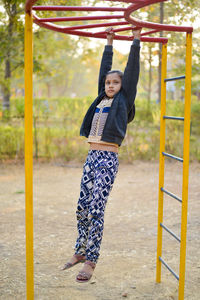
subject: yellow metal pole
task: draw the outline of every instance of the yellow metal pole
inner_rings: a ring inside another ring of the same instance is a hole
[[[25,207],[26,237],[26,276],[27,296],[27,300],[34,300],[34,278],[33,255],[33,135],[32,131],[33,123],[33,112],[32,108],[33,104],[33,89],[32,84],[33,62],[33,44],[32,21],[32,15],[27,13],[26,12],[25,21],[25,193]]]
[[[189,157],[190,135],[190,117],[191,95],[191,79],[192,57],[192,34],[187,32],[186,41],[186,67],[185,90],[185,101],[184,124],[184,135],[183,158],[183,172],[182,195],[182,207],[181,230],[181,236],[180,255],[180,259],[179,282],[179,300],[183,300],[184,298],[185,271],[186,251],[186,244],[187,222],[187,218],[188,196],[188,189],[189,167]]]
[[[167,70],[167,44],[163,44],[162,47],[162,59],[161,80],[161,109],[160,130],[160,149],[159,170],[159,189],[158,210],[158,225],[157,246],[157,265],[156,278],[156,282],[160,282],[161,280],[161,262],[158,257],[161,257],[162,251],[162,228],[160,224],[163,220],[163,193],[161,189],[164,185],[164,157],[161,153],[165,151],[165,119],[162,117],[165,115],[166,111],[166,82],[163,80],[166,78]]]

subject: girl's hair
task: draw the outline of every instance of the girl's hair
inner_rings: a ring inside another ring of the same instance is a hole
[[[107,78],[107,75],[115,73],[117,73],[121,79],[122,81],[123,76],[123,72],[119,70],[113,70],[109,71],[106,75]]]

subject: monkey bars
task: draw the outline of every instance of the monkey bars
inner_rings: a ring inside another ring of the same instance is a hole
[[[115,0],[114,2],[123,2],[128,4],[127,8],[121,7],[98,7],[90,6],[92,7],[69,6],[33,6],[38,0],[27,0],[26,5],[26,12],[30,13],[32,9],[34,12],[39,11],[44,11],[85,12],[122,12],[122,14],[99,15],[95,16],[94,15],[69,17],[58,17],[40,18],[33,12],[33,21],[38,25],[45,28],[59,32],[74,35],[97,38],[106,38],[106,31],[96,32],[87,31],[85,30],[101,27],[106,27],[106,28],[110,26],[115,27],[117,26],[114,30],[115,33],[120,32],[126,32],[132,30],[132,26],[127,27],[123,28],[118,26],[125,25],[133,25],[137,27],[142,27],[150,29],[154,29],[154,31],[149,31],[142,33],[141,41],[148,42],[156,42],[167,43],[167,39],[163,37],[150,37],[147,35],[157,32],[167,30],[165,31],[188,32],[192,32],[193,28],[191,27],[186,27],[154,23],[146,22],[134,18],[131,14],[135,11],[148,5],[166,1],[168,0]],[[117,20],[117,21],[110,23],[106,23],[90,24],[67,26],[62,26],[54,23],[67,22],[74,22],[100,20],[111,20],[113,19]],[[132,37],[127,35],[121,35],[115,34],[115,40],[132,40]],[[118,20],[124,19],[123,22]],[[105,0],[108,1],[113,2],[112,0]]]
[[[162,72],[161,95],[161,117],[160,142],[159,192],[158,227],[157,258],[157,274],[156,281],[160,283],[161,277],[161,262],[179,281],[179,300],[184,300],[184,294],[185,267],[186,245],[187,211],[188,183],[189,157],[190,108],[191,94],[191,59],[192,27],[178,26],[154,23],[149,22],[136,19],[132,14],[137,10],[152,4],[168,1],[169,0],[102,0],[109,3],[116,2],[124,3],[128,7],[100,7],[92,6],[88,7],[72,6],[34,6],[38,0],[27,0],[25,7],[26,16],[25,21],[25,183],[26,195],[25,197],[26,209],[25,215],[26,219],[26,270],[27,300],[34,300],[34,280],[33,247],[33,136],[32,131],[33,125],[32,121],[33,89],[32,79],[33,67],[33,32],[32,28],[33,22],[42,27],[58,32],[79,36],[106,39],[106,30],[94,32],[93,29],[113,27],[116,40],[131,40],[134,38],[130,34],[134,25],[135,28],[146,28],[151,30],[141,33],[141,42],[157,42],[162,43]],[[164,180],[164,156],[176,159],[176,157],[165,152],[165,121],[168,119],[184,121],[184,157],[178,161],[183,162],[183,190],[182,199],[163,188]],[[167,38],[163,37],[156,37],[148,36],[161,31],[165,31],[186,32],[187,36],[186,41],[186,76],[166,79]],[[185,113],[184,117],[165,116],[166,104],[166,85],[167,81],[182,79],[185,78]],[[179,201],[182,205],[181,238],[177,237],[170,229],[163,224],[163,192]],[[161,256],[162,250],[162,229],[164,229],[179,241],[181,242],[180,257],[180,267],[179,276],[171,269]],[[90,12],[90,15],[40,18],[35,13],[39,11],[45,11],[81,12]],[[61,26],[54,23],[70,22],[70,26]],[[107,12],[112,14],[93,15],[94,12]],[[105,23],[101,20],[109,20]],[[123,35],[116,33],[124,32]],[[95,20],[100,22],[94,24]],[[72,21],[75,24],[71,25]]]

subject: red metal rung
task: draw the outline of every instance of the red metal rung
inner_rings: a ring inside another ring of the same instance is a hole
[[[122,15],[111,15],[109,16],[90,16],[74,17],[66,17],[44,18],[40,18],[40,21],[43,22],[59,22],[76,21],[93,20],[98,20],[113,19],[117,19],[124,18],[124,16]]]
[[[117,26],[126,25],[130,24],[136,27],[142,27],[152,29],[149,31],[143,32],[141,35],[141,41],[167,43],[167,38],[157,37],[152,37],[146,36],[160,31],[192,32],[194,28],[186,26],[177,26],[165,24],[161,24],[144,21],[137,19],[132,16],[132,13],[137,10],[150,5],[162,2],[169,1],[167,0],[104,0],[104,1],[128,3],[128,7],[97,7],[93,6],[89,7],[71,6],[33,6],[38,0],[26,0],[25,10],[29,13],[33,10],[36,11],[73,11],[96,12],[100,11],[111,12],[125,12],[121,15],[88,16],[61,17],[51,18],[53,17],[45,18],[39,18],[35,15],[33,15],[35,23],[42,27],[59,32],[76,35],[89,37],[102,38],[106,38],[106,34],[105,31],[95,33],[84,31],[82,30],[86,29],[86,30],[99,27]],[[51,23],[61,22],[76,21],[74,22],[82,21],[105,20],[117,19],[121,19],[124,18],[124,22],[113,22],[94,24],[75,25],[66,27],[57,25]],[[124,36],[115,34],[115,39],[124,40],[130,40],[134,37],[130,36]],[[133,28],[129,27],[119,28],[119,27],[113,29],[115,33],[125,31],[131,30]]]
[[[88,7],[70,6],[33,6],[32,9],[36,11],[111,11],[109,12],[116,11],[125,11],[126,9],[127,8],[117,7]]]

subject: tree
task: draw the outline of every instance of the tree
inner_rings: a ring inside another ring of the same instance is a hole
[[[98,73],[99,61],[101,53],[98,43],[95,47],[96,40],[70,36],[50,31],[36,26],[34,29],[34,93],[39,96],[38,90],[42,90],[42,95],[46,97],[57,96],[63,95],[68,97],[76,92],[77,96],[96,93],[96,74]],[[3,110],[9,109],[9,102],[11,91],[11,84],[16,87],[19,83],[23,88],[23,77],[22,72],[24,55],[23,51],[24,41],[24,8],[25,0],[0,0],[0,6],[4,11],[0,10],[0,85],[3,96]],[[181,25],[186,19],[190,19],[191,24],[194,22],[200,12],[200,3],[193,0],[172,0],[165,3],[165,7],[164,11],[165,15],[163,23]],[[155,60],[153,65],[152,61],[157,55],[158,44],[143,43],[141,61],[145,59],[144,70],[140,75],[141,88],[145,93],[157,98],[153,89],[157,83],[157,76],[155,76]],[[168,59],[169,61],[176,57],[172,72],[176,73],[182,68],[182,63],[179,58],[183,57],[185,50],[185,34],[172,33],[164,32],[163,35],[169,37],[168,50]],[[159,4],[155,4],[147,7],[135,12],[136,17],[140,19],[146,19],[151,22],[159,22]],[[198,51],[198,38],[193,38],[194,48],[193,70],[197,82],[198,81],[200,59]],[[37,4],[65,5],[67,0],[39,0]],[[66,12],[36,12],[40,17],[54,16],[65,16]],[[71,0],[66,5],[86,5],[91,1],[87,0]],[[127,58],[119,57],[119,69],[124,69],[120,65]],[[79,15],[80,12],[67,12],[68,15]],[[145,90],[147,86],[146,82],[149,77],[149,88]],[[196,82],[195,87],[197,91],[199,84]],[[88,12],[83,12],[84,16]],[[95,4],[95,0],[91,2]]]
[[[200,11],[200,3],[196,1],[182,0],[183,1],[175,0],[171,0],[173,1],[152,5],[147,7],[143,9],[140,13],[139,18],[144,19],[146,16],[146,20],[150,22],[162,23],[167,24],[183,26],[187,23],[187,27],[197,23],[198,18]],[[171,64],[172,68],[168,68],[167,76],[170,77],[175,76],[184,75],[185,71],[185,50],[186,52],[185,43],[185,33],[172,32],[168,32],[164,31],[159,33],[160,36],[164,36],[169,38],[168,45],[168,54],[167,58],[168,62],[172,62]],[[194,92],[194,89],[197,95],[197,91],[199,84],[198,85],[199,63],[200,63],[198,49],[198,38],[196,37],[196,33],[199,33],[199,28],[194,25],[193,44],[193,78],[195,77],[196,81],[192,80],[192,87]],[[158,98],[160,101],[160,88],[161,84],[160,79],[161,67],[161,63],[159,64],[158,89]],[[142,59],[147,59],[147,52],[151,52],[146,50],[146,45],[141,48],[144,48],[143,53]],[[160,43],[159,60],[157,61],[161,61],[161,49],[162,45]],[[179,89],[181,83],[176,82],[175,84]],[[143,15],[145,11],[146,15]],[[147,45],[148,48],[151,45]],[[149,73],[149,79],[150,77],[150,71]],[[149,62],[150,64],[150,57]]]
[[[160,42],[159,47],[159,52],[158,57],[159,61],[158,74],[158,100],[160,103],[161,95],[161,68],[162,52],[162,45]],[[164,16],[164,4],[162,1],[160,4],[160,24],[163,24]],[[160,35],[161,38],[163,36],[163,32],[161,30]]]
[[[143,66],[144,67],[143,72],[145,72],[145,74],[142,79],[147,83],[143,84],[143,88],[145,92],[147,100],[149,106],[152,99],[154,83],[155,79],[155,71],[154,73],[155,65],[155,61],[154,57],[159,51],[157,50],[158,46],[157,43],[152,43],[148,42],[150,43],[145,43],[142,47],[142,54],[141,56],[143,61],[145,62]],[[152,5],[144,8],[142,12],[144,16],[140,18],[142,19],[147,18],[145,19],[149,22],[155,23],[159,23],[159,9],[158,5]],[[150,31],[150,29],[144,29],[144,31]]]
[[[23,66],[23,31],[23,23],[21,17],[23,11],[23,7],[24,1],[20,0],[0,0],[0,6],[4,11],[0,13],[0,17],[1,21],[0,26],[0,76],[1,74],[0,84],[3,96],[3,111],[9,110],[10,106],[10,89],[12,72],[17,68]]]
[[[0,16],[0,76],[0,84],[3,100],[3,111],[9,111],[10,107],[11,85],[11,80],[13,72],[17,70],[17,69],[21,71],[24,65],[24,55],[23,51],[24,45],[24,10],[25,0],[0,0],[0,5],[1,9]],[[35,61],[35,66],[41,69],[40,63],[40,59],[37,61]],[[81,3],[81,0],[72,0],[70,5],[73,5],[74,1]],[[66,1],[60,0],[59,5],[66,4]],[[52,4],[57,4],[57,1],[48,1]],[[41,12],[41,16],[45,16],[46,12]],[[40,4],[41,0],[36,3]],[[54,13],[55,16],[58,13]]]

